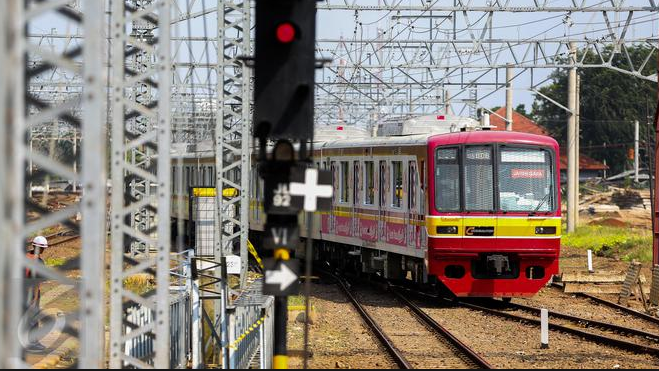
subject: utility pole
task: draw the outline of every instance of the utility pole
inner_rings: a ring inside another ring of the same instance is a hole
[[[506,68],[506,131],[513,131],[513,88],[512,90],[513,71],[512,64],[508,64]]]
[[[74,174],[78,174],[77,164],[78,166],[77,153],[77,129],[73,128],[73,142],[72,140],[73,148],[73,170]],[[72,192],[77,192],[77,182],[74,180],[72,183]]]
[[[575,211],[574,216],[575,226],[578,226],[579,222],[579,211],[578,207],[580,198],[579,190],[580,174],[580,154],[581,156],[580,147],[580,103],[581,81],[578,71],[575,68],[576,80],[575,109],[576,114],[575,115],[575,152],[576,156],[575,165],[573,168],[574,175],[574,179],[576,179],[577,186],[577,190],[575,194],[576,199],[575,203]],[[576,49],[575,51],[575,59],[576,57]]]
[[[639,122],[637,119],[634,124],[634,179],[635,183],[639,183],[639,149],[640,131]]]
[[[657,105],[654,118],[655,134],[654,163],[655,167],[654,172],[654,197],[652,209],[653,211],[653,266],[659,264],[659,214],[657,211],[657,205],[659,205],[659,130],[659,79],[658,77],[657,96]],[[656,73],[659,78],[659,50],[657,53],[657,66]]]
[[[568,81],[568,107],[569,111],[568,124],[568,166],[567,173],[568,177],[567,204],[567,233],[573,233],[576,229],[576,215],[578,211],[578,180],[576,177],[575,167],[578,167],[578,157],[576,139],[576,114],[577,110],[576,105],[577,73],[575,64],[576,60],[576,47],[574,43],[570,43],[570,58],[573,66],[569,68]]]

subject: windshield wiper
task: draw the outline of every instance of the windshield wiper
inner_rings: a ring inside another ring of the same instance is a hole
[[[551,187],[548,193],[547,193],[536,207],[532,212],[528,214],[530,216],[535,215],[540,208],[545,202],[551,194]]]

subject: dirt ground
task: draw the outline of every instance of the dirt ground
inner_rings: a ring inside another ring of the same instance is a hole
[[[591,194],[582,194],[579,203],[579,225],[599,225],[617,227],[625,227],[645,229],[651,230],[652,225],[651,214],[650,194],[649,190],[635,190],[642,201],[628,208],[616,205],[613,199],[614,192],[625,192],[621,188],[610,187],[609,191],[595,192]],[[563,213],[565,216],[566,206],[563,203]]]
[[[319,369],[332,368],[367,368],[371,369],[394,368],[394,363],[385,356],[385,351],[379,348],[378,342],[370,333],[363,323],[361,318],[354,310],[351,304],[340,290],[333,284],[315,282],[312,287],[313,297],[311,304],[315,308],[314,313],[310,318],[314,321],[310,328],[310,349],[309,368]],[[296,320],[302,311],[289,311],[288,339],[290,352],[290,368],[298,369],[303,367],[304,331],[304,324]]]

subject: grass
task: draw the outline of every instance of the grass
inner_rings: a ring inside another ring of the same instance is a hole
[[[50,267],[54,267],[54,268],[62,266],[69,260],[65,258],[46,258],[44,261],[45,265]]]
[[[578,228],[573,234],[564,234],[562,241],[562,245],[573,248],[581,249],[585,250],[590,249],[599,256],[613,257],[617,257],[625,261],[637,260],[641,262],[648,262],[652,260],[652,235],[647,231],[638,229],[624,228],[620,228],[605,226],[584,226]]]
[[[143,295],[155,288],[154,277],[148,274],[137,274],[124,279],[124,287],[129,290],[139,295]]]

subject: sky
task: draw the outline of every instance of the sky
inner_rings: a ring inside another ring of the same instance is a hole
[[[417,11],[398,12],[388,11],[319,10],[317,20],[317,39],[374,40],[381,29],[389,35],[396,35],[395,40],[422,40],[430,38],[438,39],[450,37],[452,27],[441,12],[433,12],[434,18],[428,18],[429,12]],[[608,36],[610,30],[606,25],[607,19],[600,13],[577,14],[538,12],[534,13],[496,13],[492,19],[492,39],[521,40],[549,40],[567,37],[580,40],[591,40]],[[538,69],[531,72],[515,69],[517,76],[513,84],[514,92],[514,105],[524,104],[529,110],[535,97],[528,89],[532,83],[536,84],[546,78],[553,69]],[[216,13],[174,24],[173,37],[184,37],[188,35],[199,38],[216,36]],[[208,42],[194,41],[189,46],[174,42],[175,60],[187,63],[191,58],[187,55],[190,50],[197,62],[212,65],[217,59],[215,46]],[[627,31],[626,38],[637,39],[648,37],[656,39],[659,18],[657,14],[639,12],[633,15],[632,24]],[[488,21],[486,12],[470,12],[465,15],[458,12],[457,33],[458,40],[470,40],[479,34]],[[32,24],[31,33],[47,33],[53,30],[61,36],[81,33],[76,25],[66,21],[61,16],[45,15]],[[181,10],[188,8],[193,12],[214,7],[217,3],[212,0],[175,0]],[[216,80],[214,71],[198,67],[195,72],[197,89]],[[505,102],[505,92],[501,90],[486,97],[481,104],[485,107],[503,106]],[[390,0],[386,2],[412,6],[429,2],[437,6],[445,5],[449,0]],[[629,13],[609,14],[608,20],[616,32],[622,28],[615,28],[624,23]],[[501,69],[495,77],[494,71],[480,81],[504,81],[505,72]],[[358,46],[352,46],[351,53],[362,63],[367,63],[366,58]],[[458,65],[454,55],[448,58],[436,58],[445,66]],[[318,53],[324,57],[334,57],[336,63],[340,58],[349,59],[346,54],[336,54]],[[528,6],[529,0],[509,0],[511,6]],[[552,0],[547,3],[553,6],[568,5],[570,0]],[[627,0],[628,5],[647,5],[649,0]],[[359,5],[375,5],[385,0],[361,0]],[[395,64],[400,57],[393,52],[387,52],[390,63]],[[588,5],[611,3],[597,0],[585,0]],[[442,49],[442,44],[435,46],[434,52],[438,57]],[[472,0],[473,5],[484,5],[486,0]],[[461,52],[468,53],[472,45],[466,43]],[[489,94],[488,87],[479,91],[480,96]],[[499,62],[512,58],[508,55],[501,54]],[[344,0],[329,0],[331,4],[342,4]],[[417,59],[422,63],[427,63],[427,57]],[[482,57],[474,56],[474,60],[482,62]],[[396,72],[399,80],[402,72]],[[102,26],[99,32],[106,33]],[[186,70],[181,70],[178,74],[184,74]],[[326,76],[332,74],[325,70]]]

